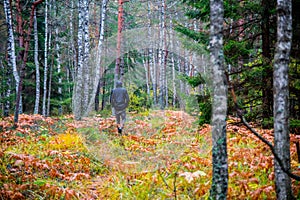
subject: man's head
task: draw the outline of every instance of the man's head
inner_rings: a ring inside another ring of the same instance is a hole
[[[116,87],[122,87],[122,82],[121,81],[117,81],[116,83]]]

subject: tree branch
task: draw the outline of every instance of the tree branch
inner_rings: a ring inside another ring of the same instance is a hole
[[[275,159],[278,163],[283,172],[285,172],[289,177],[294,179],[298,181],[300,181],[300,176],[297,175],[292,173],[290,170],[285,168],[283,163],[276,152],[274,147],[271,142],[270,142],[258,133],[255,129],[251,127],[247,121],[245,120],[242,109],[238,106],[236,97],[235,92],[233,87],[230,87],[230,89],[232,96],[237,112],[237,114],[243,124],[257,137],[269,147]],[[228,74],[226,74],[228,81],[229,84],[232,84],[229,82],[228,75]]]

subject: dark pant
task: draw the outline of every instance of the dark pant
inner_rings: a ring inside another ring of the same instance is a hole
[[[121,126],[121,129],[124,125],[126,120],[126,110],[115,110],[115,112],[117,124]]]

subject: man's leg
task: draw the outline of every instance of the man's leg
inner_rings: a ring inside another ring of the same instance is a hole
[[[126,121],[126,111],[124,111],[126,110],[122,111],[121,116],[121,128],[123,128]]]
[[[121,122],[121,113],[117,112],[115,113],[116,115],[116,119],[117,125],[118,133],[121,133],[122,132],[122,128],[120,127],[122,127]]]

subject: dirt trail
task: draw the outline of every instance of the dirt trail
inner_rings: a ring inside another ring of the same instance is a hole
[[[141,116],[134,114],[128,114],[128,120],[122,136],[118,135],[114,118],[106,118],[96,117],[83,119],[81,122],[76,122],[76,126],[85,136],[90,152],[109,169],[109,175],[95,178],[90,188],[104,188],[107,183],[115,176],[120,173],[125,177],[134,174],[139,174],[157,171],[159,169],[167,168],[175,162],[179,162],[179,158],[184,155],[186,148],[194,148],[198,151],[201,147],[196,144],[197,131],[195,123],[195,118],[181,111],[155,111],[147,116]],[[97,131],[94,130],[97,126]]]

